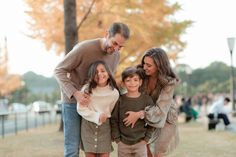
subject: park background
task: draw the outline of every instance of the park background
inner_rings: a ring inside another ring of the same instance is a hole
[[[68,51],[77,41],[97,37],[103,37],[109,24],[115,21],[121,21],[127,23],[131,29],[131,38],[125,47],[121,52],[122,57],[120,65],[116,75],[118,81],[120,72],[127,66],[136,65],[140,60],[145,50],[153,46],[164,48],[167,52],[173,67],[181,79],[181,83],[176,90],[176,94],[185,97],[194,97],[195,103],[203,97],[207,96],[213,100],[216,94],[230,95],[232,86],[230,78],[232,75],[229,49],[227,43],[227,37],[236,37],[236,21],[232,19],[236,13],[234,0],[205,1],[201,0],[196,1],[184,0],[137,0],[131,1],[121,0],[76,0],[77,6],[76,5],[77,14],[77,24],[73,26],[78,38],[74,43],[66,44],[64,33],[64,12],[63,0],[54,1],[50,0],[35,1],[33,0],[18,0],[14,1],[0,1],[0,16],[2,20],[0,30],[0,96],[1,100],[7,99],[9,107],[15,102],[24,104],[28,106],[39,99],[48,102],[53,106],[60,97],[60,90],[53,76],[53,70],[58,63]],[[230,144],[227,134],[227,139],[223,139],[218,141],[220,143],[225,140],[224,150],[235,149],[235,144]],[[208,135],[205,124],[201,125],[196,124],[203,132]],[[195,124],[186,125],[186,127],[194,128]],[[193,134],[197,134],[196,129],[191,129]],[[236,58],[233,52],[232,58],[234,62]],[[215,133],[225,137],[224,133]],[[17,138],[15,136],[6,138]],[[8,149],[5,153],[12,150]],[[43,128],[35,131],[43,130]],[[235,135],[231,137],[235,139]],[[207,142],[202,141],[202,144]]]

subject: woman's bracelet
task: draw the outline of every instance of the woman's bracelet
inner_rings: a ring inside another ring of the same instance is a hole
[[[140,113],[139,117],[140,119],[144,119],[144,111],[139,111],[139,115]]]

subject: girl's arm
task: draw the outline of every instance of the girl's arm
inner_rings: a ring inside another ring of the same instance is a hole
[[[103,113],[100,113],[90,110],[89,107],[84,106],[80,106],[79,102],[78,104],[77,102],[77,112],[85,119],[91,122],[93,122],[97,124],[97,125],[101,125],[102,123],[100,120],[100,115]]]

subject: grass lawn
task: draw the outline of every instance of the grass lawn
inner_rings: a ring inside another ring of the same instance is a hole
[[[191,122],[187,124],[179,124],[180,132],[180,143],[176,150],[170,155],[168,156],[173,157],[235,157],[236,155],[236,133],[229,132],[223,131],[208,131],[206,126],[200,123],[195,122]]]
[[[181,123],[179,124],[180,132],[180,137],[181,141],[179,146],[177,148],[169,157],[235,157],[236,153],[236,133],[232,133],[223,131],[207,131],[206,126],[200,123],[196,122],[191,122],[187,124]],[[58,131],[59,124],[55,125],[47,125],[47,126],[29,130],[28,132],[24,131],[17,134],[19,135],[13,135],[5,136],[5,138],[0,140],[0,157],[63,157],[63,133],[59,132]],[[111,155],[111,157],[116,157],[116,149]],[[84,157],[83,153],[81,151],[81,157]]]

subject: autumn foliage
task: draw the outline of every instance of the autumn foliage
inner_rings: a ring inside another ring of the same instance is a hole
[[[171,4],[166,0],[128,0],[130,1],[122,0],[76,0],[77,9],[76,11],[77,15],[78,33],[78,37],[79,41],[91,38],[103,37],[107,28],[112,22],[119,21],[126,23],[131,28],[131,37],[121,54],[121,63],[119,67],[118,72],[125,67],[137,64],[142,56],[145,50],[151,47],[162,47],[166,49],[170,57],[175,61],[178,57],[178,53],[182,51],[186,44],[185,41],[181,40],[180,36],[185,33],[186,28],[191,25],[191,21],[186,20],[184,21],[176,21],[174,18],[174,14],[181,9],[179,3]],[[28,14],[30,18],[29,23],[30,33],[27,33],[32,37],[42,42],[48,50],[51,49],[55,51],[59,54],[64,52],[65,39],[64,38],[64,29],[63,0],[25,0],[28,7],[26,14]],[[85,16],[90,8],[91,10],[87,16]]]
[[[1,45],[0,54],[0,98],[3,97],[7,96],[9,94],[13,91],[20,87],[21,85],[21,80],[19,75],[9,74],[8,69],[7,62],[8,64],[8,55],[6,39],[5,38],[5,43]],[[6,46],[1,46],[4,45]]]

